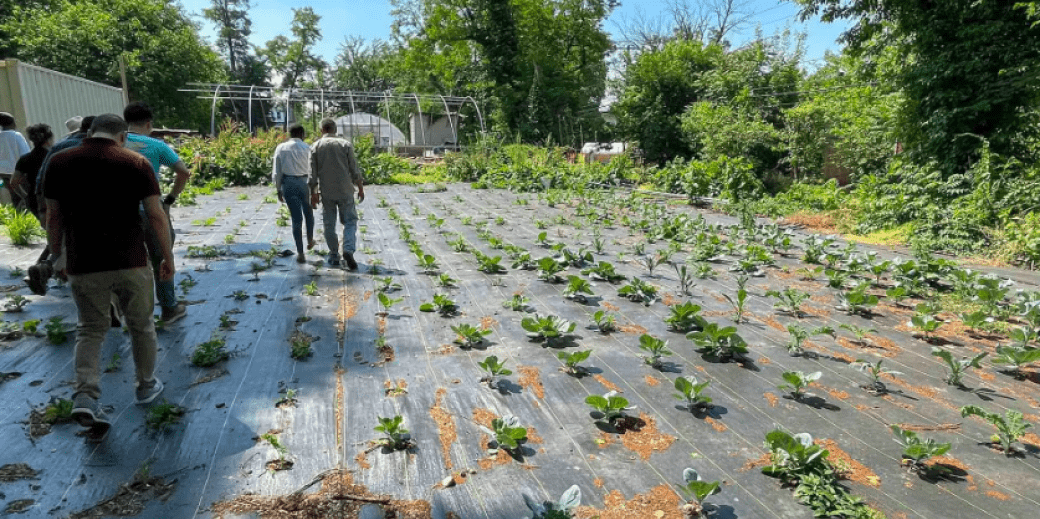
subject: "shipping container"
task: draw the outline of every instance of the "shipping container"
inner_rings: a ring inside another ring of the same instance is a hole
[[[10,112],[15,118],[18,130],[23,132],[27,126],[39,123],[49,124],[58,139],[68,134],[65,123],[70,117],[113,113],[121,115],[125,104],[122,89],[25,63],[15,59],[0,60],[0,111]]]

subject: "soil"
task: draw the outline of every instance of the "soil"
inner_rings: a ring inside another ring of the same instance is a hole
[[[390,397],[395,397],[407,394],[407,382],[403,379],[399,379],[395,384],[392,380],[387,380],[384,382],[385,394]]]
[[[676,492],[666,485],[660,485],[653,488],[646,494],[637,494],[631,499],[626,501],[623,494],[617,490],[612,491],[604,497],[604,506],[603,510],[585,506],[579,506],[573,512],[573,518],[578,519],[681,519],[679,507],[682,502]]]
[[[120,486],[115,494],[103,500],[91,508],[70,514],[68,519],[98,519],[110,516],[130,517],[137,516],[144,511],[148,502],[154,500],[164,502],[172,496],[178,483],[176,479],[168,482],[160,477],[142,477],[135,475],[133,480]]]
[[[443,398],[446,394],[446,389],[440,388],[435,392],[436,397],[435,404],[430,410],[431,416],[437,424],[440,444],[445,463],[445,468],[449,470],[453,468],[450,451],[451,445],[457,438],[456,426],[453,417],[441,406]]]
[[[639,325],[631,324],[626,325],[622,325],[617,328],[624,333],[639,335],[646,334],[648,330],[644,327]]]
[[[526,390],[532,391],[538,399],[544,399],[545,395],[545,391],[540,379],[540,372],[538,368],[531,366],[519,366],[518,371],[520,375],[518,381],[519,385]]]
[[[339,303],[336,313],[336,321],[337,341],[342,342],[345,336],[346,322],[357,314],[358,306],[358,298],[356,292],[347,289],[343,289],[336,292],[335,296]]]
[[[485,316],[480,318],[480,330],[488,330],[499,324],[497,320],[490,316]]]
[[[779,331],[783,332],[787,332],[786,326],[781,323],[771,316],[764,317],[760,317],[759,320],[771,327]]]
[[[647,385],[651,387],[655,387],[661,384],[660,380],[652,376],[648,375],[647,374],[644,378],[644,379]]]
[[[763,455],[756,459],[748,460],[739,470],[742,472],[746,472],[758,468],[767,466],[772,463],[771,453],[763,453]]]
[[[666,293],[662,296],[661,301],[663,305],[667,306],[671,306],[682,303],[682,300],[676,298],[671,294]]]
[[[473,411],[473,421],[480,425],[490,429],[492,428],[492,423],[494,419],[499,418],[497,414],[487,409],[481,408],[475,408]]]
[[[779,398],[775,395],[768,392],[763,394],[770,406],[775,408],[779,402]]]
[[[600,304],[607,310],[615,312],[620,310],[620,307],[619,307],[608,302],[601,302]]]
[[[985,495],[1001,501],[1007,501],[1011,497],[1004,493],[994,490],[990,490],[986,492],[985,491]]]
[[[36,479],[39,473],[39,472],[31,468],[28,464],[22,463],[17,463],[13,464],[7,464],[0,467],[0,482],[11,482],[24,479]]]
[[[367,450],[363,450],[357,454],[354,459],[359,468],[363,470],[366,470],[372,467],[367,460]]]
[[[855,482],[872,487],[879,488],[881,483],[880,478],[871,470],[839,448],[833,440],[829,439],[817,440],[813,442],[829,451],[829,459],[835,466],[841,470],[840,477]]]
[[[611,382],[603,377],[602,375],[597,374],[592,377],[607,389],[611,391],[615,391],[619,393],[623,392],[621,388]]]
[[[705,422],[709,424],[716,432],[724,432],[729,429],[727,426],[715,420],[710,417],[706,417]]]
[[[343,470],[332,470],[319,475],[321,486],[317,493],[307,494],[300,492],[279,496],[244,495],[213,504],[210,509],[215,519],[223,519],[225,514],[240,515],[255,513],[262,519],[288,518],[297,519],[325,519],[331,517],[346,519],[357,519],[362,508],[367,505],[377,504],[381,506],[386,517],[393,517],[397,519],[431,519],[431,505],[425,500],[396,500],[389,496],[372,494],[364,485],[354,483],[350,472]]]
[[[640,413],[640,418],[644,424],[638,430],[630,429],[626,430],[621,436],[621,440],[624,446],[639,455],[641,459],[648,461],[653,451],[665,451],[673,444],[676,438],[670,435],[664,434],[657,430],[655,419],[649,416],[644,413]]]
[[[861,343],[840,336],[836,338],[836,342],[841,346],[847,349],[855,351],[858,350],[867,350],[871,352],[887,358],[894,357],[899,351],[893,351],[883,348],[875,339],[866,340]]]
[[[919,425],[902,423],[896,425],[904,430],[916,432],[947,431],[955,431],[961,429],[961,424],[957,423],[948,423],[933,425]]]

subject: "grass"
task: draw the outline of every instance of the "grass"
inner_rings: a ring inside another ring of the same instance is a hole
[[[407,173],[403,172],[390,175],[390,184],[402,184],[407,185],[424,184],[442,182],[448,182],[447,176],[443,174],[443,168],[424,168],[422,172],[418,174],[414,173]]]
[[[909,240],[912,231],[911,224],[908,223],[891,229],[876,231],[866,235],[848,234],[844,236],[847,240],[863,244],[888,246],[905,245]]]
[[[185,414],[186,410],[178,405],[170,403],[164,400],[164,402],[151,407],[148,411],[146,419],[146,424],[151,428],[158,431],[164,431],[169,427],[179,422],[180,418]]]
[[[0,225],[3,225],[5,234],[9,237],[14,245],[19,246],[24,246],[31,245],[35,238],[42,238],[46,237],[46,233],[42,228],[34,215],[26,211],[5,211],[3,215],[0,215]]]

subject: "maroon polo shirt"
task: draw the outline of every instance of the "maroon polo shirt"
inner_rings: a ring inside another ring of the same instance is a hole
[[[114,141],[102,138],[86,138],[80,146],[60,152],[52,157],[44,181],[44,197],[59,202],[65,234],[68,273],[73,275],[145,267],[147,263],[139,205],[147,197],[160,195],[160,190],[148,160],[142,156],[124,148]]]

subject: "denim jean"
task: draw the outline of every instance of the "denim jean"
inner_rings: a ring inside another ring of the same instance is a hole
[[[110,306],[114,302],[121,312],[130,334],[137,386],[153,381],[156,361],[157,341],[153,318],[154,301],[152,272],[146,267],[68,276],[71,289],[78,313],[78,323],[75,350],[75,393],[84,393],[95,399],[100,398],[100,351],[104,338],[110,327]]]
[[[323,199],[323,233],[331,255],[338,255],[340,250],[337,235],[337,212],[339,221],[344,227],[342,254],[354,254],[356,246],[356,233],[358,217],[353,197],[346,199]]]
[[[159,274],[160,265],[164,257],[159,237],[155,232],[146,213],[142,211],[141,218],[145,236],[145,242],[155,282],[155,292],[160,306],[169,308],[177,305],[174,280],[161,280]],[[171,249],[175,238],[175,232],[169,219],[168,206],[164,206],[166,212],[170,238]]]
[[[292,222],[292,232],[296,245],[298,254],[304,254],[304,246],[302,234],[302,219],[306,219],[308,241],[313,238],[314,222],[313,212],[310,203],[310,190],[307,183],[307,178],[302,176],[283,176],[281,190],[290,213]]]

